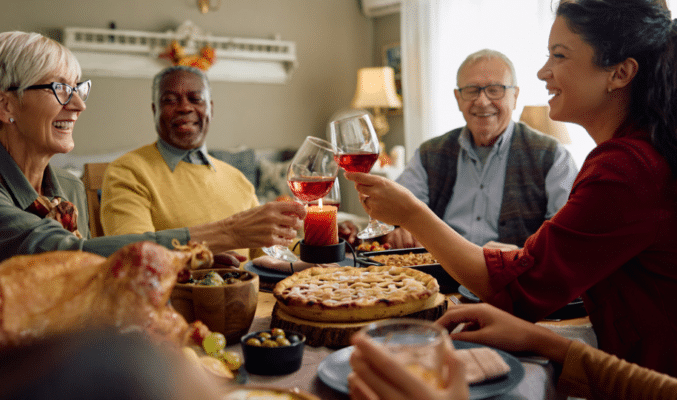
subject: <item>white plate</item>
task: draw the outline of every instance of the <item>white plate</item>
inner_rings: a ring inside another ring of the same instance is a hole
[[[510,367],[510,371],[506,376],[493,380],[476,384],[470,386],[469,391],[471,400],[483,399],[509,392],[520,383],[525,374],[524,368],[519,360],[510,354],[500,350],[495,349]],[[337,351],[329,355],[319,364],[317,373],[319,378],[329,387],[344,394],[349,394],[348,382],[347,378],[351,370],[349,360],[354,347],[350,346]],[[479,347],[487,347],[477,344],[468,342],[454,341],[454,347],[458,349],[465,349]]]

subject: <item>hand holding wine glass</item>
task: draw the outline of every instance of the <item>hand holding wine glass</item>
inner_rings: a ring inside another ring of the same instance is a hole
[[[368,173],[379,158],[380,144],[369,115],[365,114],[353,116],[330,122],[330,134],[332,143],[336,146],[337,152],[336,156],[338,164],[346,171]],[[357,235],[359,239],[369,239],[382,236],[390,232],[395,228],[391,225],[385,224],[370,217],[369,225]]]
[[[316,137],[308,136],[294,156],[289,166],[287,174],[287,182],[294,196],[305,204],[320,199],[329,193],[335,181],[338,171],[338,166],[334,158],[334,150],[331,143]],[[272,246],[262,249],[267,255],[286,261],[293,262],[298,259],[286,246]]]

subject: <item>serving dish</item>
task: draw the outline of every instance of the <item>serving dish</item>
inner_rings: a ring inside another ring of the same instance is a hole
[[[440,287],[440,291],[443,293],[453,293],[457,292],[459,284],[445,271],[439,263],[431,264],[412,266],[408,267],[416,269],[429,274],[436,278]],[[413,253],[415,254],[428,252],[428,250],[422,247],[416,247],[418,248],[396,249],[392,249],[380,251],[366,252],[357,252],[357,261],[364,265],[383,265],[370,258],[379,255],[399,255]]]
[[[506,376],[496,379],[475,384],[469,387],[469,399],[474,400],[483,399],[507,393],[519,384],[525,376],[525,369],[519,360],[510,354],[494,348],[510,367],[510,371]],[[354,349],[353,345],[332,353],[319,363],[317,373],[319,379],[328,386],[333,389],[344,394],[349,394],[348,379],[348,375],[352,371],[349,363],[350,357]],[[489,347],[478,344],[467,342],[457,341],[453,341],[455,349],[465,349],[483,347]]]

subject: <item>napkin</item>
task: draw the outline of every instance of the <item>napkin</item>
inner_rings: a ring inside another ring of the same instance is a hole
[[[283,261],[273,257],[266,255],[253,259],[251,264],[264,268],[287,273],[297,272],[313,267],[321,267],[325,268],[330,267],[339,267],[340,265],[336,263],[320,264],[310,263],[299,260],[293,262],[293,272],[292,267],[289,262]]]

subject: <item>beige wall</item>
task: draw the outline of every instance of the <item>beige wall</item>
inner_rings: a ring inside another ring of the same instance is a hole
[[[252,148],[298,146],[306,135],[324,136],[327,119],[338,110],[348,107],[353,94],[358,68],[372,65],[374,50],[374,22],[361,14],[358,0],[221,0],[222,6],[218,11],[202,15],[195,6],[195,0],[68,0],[56,2],[52,0],[9,0],[4,2],[0,22],[3,31],[12,30],[37,31],[53,35],[59,27],[70,26],[106,28],[111,21],[115,21],[119,29],[157,31],[173,30],[186,18],[213,35],[240,37],[270,38],[277,33],[284,40],[296,42],[299,67],[288,84],[250,84],[223,82],[212,83],[215,116],[208,137],[208,145],[215,148],[230,148],[244,145]],[[74,154],[83,155],[117,151],[136,147],[155,140],[150,101],[150,79],[92,77],[93,87],[87,106],[76,125]]]
[[[383,65],[383,48],[385,46],[400,42],[400,13],[379,17],[374,19],[374,40],[373,57],[375,65]],[[382,138],[389,152],[394,145],[404,145],[404,127],[402,113],[398,115],[392,116],[388,118],[390,129],[388,133]]]

